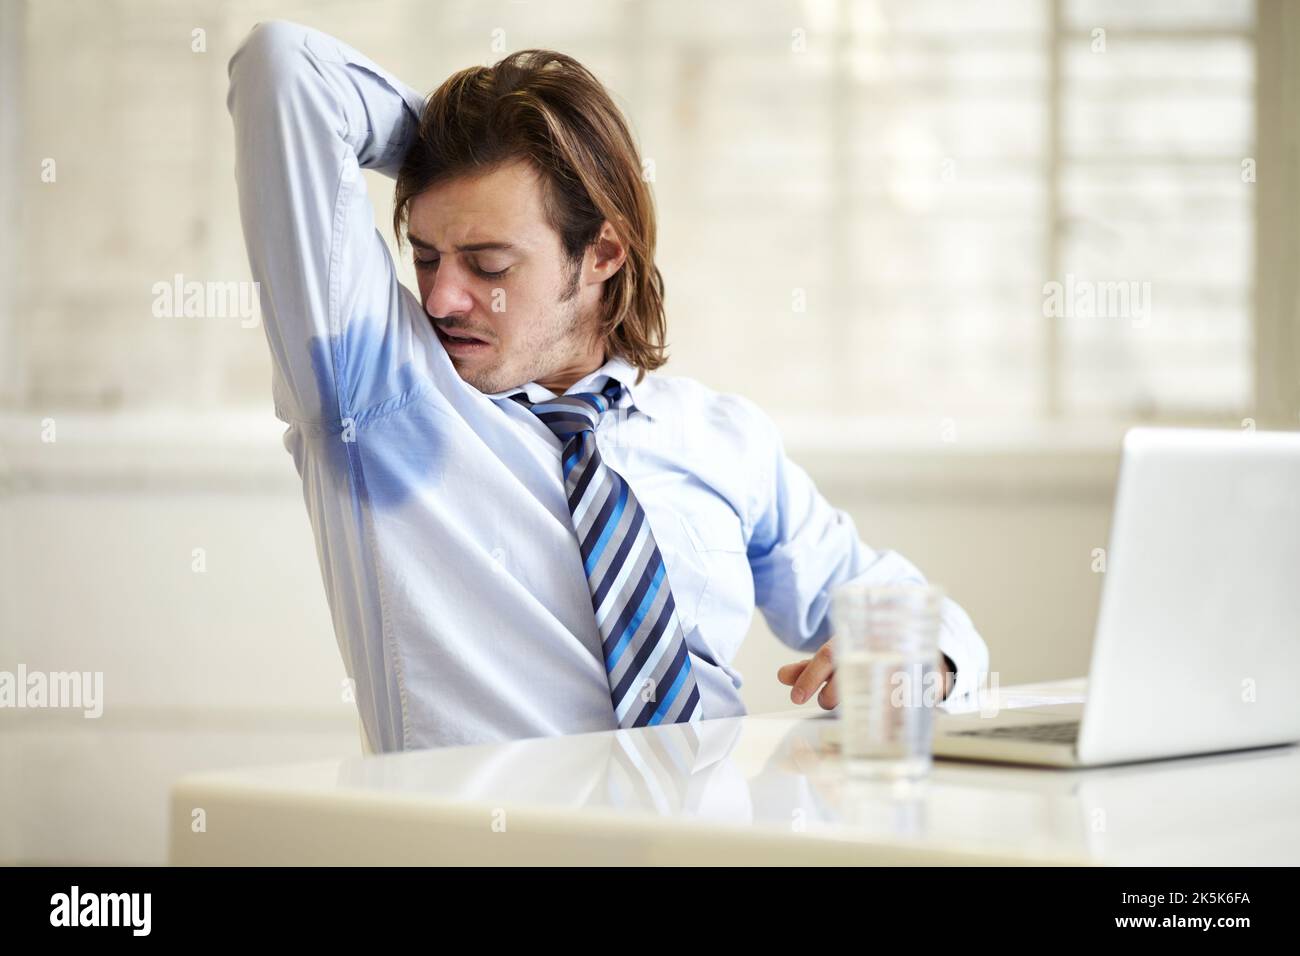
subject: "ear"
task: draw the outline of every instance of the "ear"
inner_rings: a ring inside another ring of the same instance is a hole
[[[591,263],[589,270],[589,281],[602,283],[613,277],[622,266],[626,259],[626,248],[612,224],[607,219],[602,225],[600,233],[590,247]]]

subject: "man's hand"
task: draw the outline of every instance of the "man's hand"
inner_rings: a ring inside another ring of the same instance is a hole
[[[833,637],[818,649],[813,658],[785,665],[778,669],[777,678],[782,684],[793,685],[791,700],[796,704],[804,704],[819,688],[818,701],[823,710],[837,707],[838,697],[832,654]],[[955,667],[950,659],[940,653],[940,669],[943,674],[943,688],[941,700],[946,700],[952,689],[955,672]]]

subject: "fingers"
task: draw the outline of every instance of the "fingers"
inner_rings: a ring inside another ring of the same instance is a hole
[[[818,697],[819,705],[824,709],[832,709],[837,706],[838,700],[838,688],[835,674],[833,673],[831,677],[826,683]]]
[[[828,641],[817,652],[811,660],[806,662],[792,689],[791,698],[794,703],[801,704],[811,698],[821,685],[832,677],[834,669],[831,654],[831,645]]]
[[[798,705],[808,700],[819,687],[818,702],[823,709],[831,710],[838,705],[838,687],[835,676],[832,648],[833,641],[829,641],[821,647],[813,658],[785,665],[778,669],[777,678],[781,683],[792,687],[791,700]],[[955,669],[946,655],[939,654],[939,669],[943,674],[942,699],[946,699],[951,693]]]
[[[793,685],[811,659],[805,660],[785,665],[778,669],[777,676],[779,682],[786,685]]]

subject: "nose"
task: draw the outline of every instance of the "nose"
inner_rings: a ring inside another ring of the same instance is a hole
[[[436,267],[432,269],[432,279],[425,297],[425,308],[429,315],[435,318],[439,318],[468,313],[472,308],[473,302],[466,285],[466,276],[454,261],[448,261],[449,257],[442,257]]]

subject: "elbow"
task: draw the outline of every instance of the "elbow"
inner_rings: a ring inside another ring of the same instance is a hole
[[[291,87],[297,70],[302,66],[307,28],[287,20],[259,21],[241,42],[227,63],[228,84],[227,107],[234,114],[240,102],[238,91],[247,84],[259,99]]]

